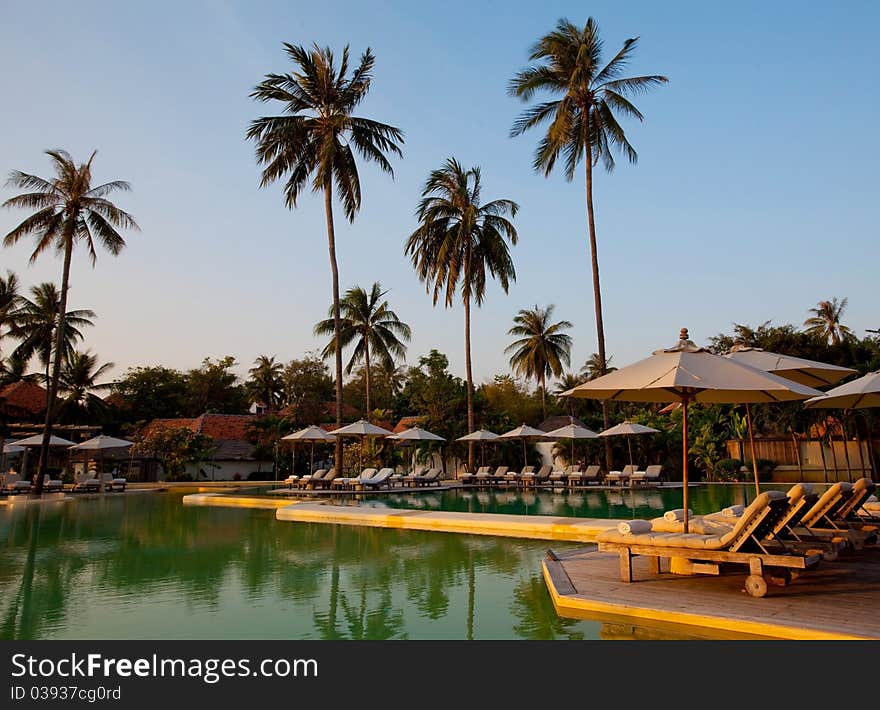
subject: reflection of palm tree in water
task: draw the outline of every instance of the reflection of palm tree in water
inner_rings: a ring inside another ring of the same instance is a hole
[[[32,612],[33,605],[32,592],[36,553],[39,530],[40,513],[39,506],[33,506],[27,510],[28,516],[28,552],[22,572],[21,581],[18,591],[4,616],[2,637],[8,639],[33,639]],[[16,618],[21,619],[16,629]],[[19,617],[19,607],[22,611]]]
[[[469,641],[474,639],[474,617],[475,595],[475,573],[473,555],[473,550],[469,548],[468,553],[468,597],[467,616],[466,637]]]
[[[582,622],[559,617],[553,605],[541,575],[535,575],[519,583],[514,590],[514,598],[511,611],[520,622],[514,626],[514,632],[519,636],[526,639],[541,639],[550,640],[560,638],[575,640],[584,640],[584,633],[570,628]]]

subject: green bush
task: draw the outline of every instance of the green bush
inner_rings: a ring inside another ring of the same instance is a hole
[[[743,465],[742,461],[738,459],[727,458],[719,461],[715,466],[715,473],[719,481],[737,481],[741,479],[740,469]]]

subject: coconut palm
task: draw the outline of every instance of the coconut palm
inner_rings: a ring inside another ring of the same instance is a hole
[[[272,408],[281,400],[284,387],[283,378],[284,364],[275,361],[275,356],[260,355],[254,362],[254,366],[249,369],[250,381],[246,384],[252,395],[263,402],[267,407]]]
[[[473,384],[470,340],[471,322],[470,309],[472,302],[480,307],[485,297],[487,274],[497,279],[505,293],[516,276],[508,244],[517,244],[517,231],[507,216],[515,217],[519,206],[507,198],[483,203],[481,197],[482,185],[480,167],[465,170],[455,158],[449,158],[442,168],[433,171],[426,181],[417,213],[419,226],[407,239],[404,252],[409,255],[420,279],[432,295],[435,306],[442,293],[446,307],[452,306],[459,287],[464,307],[468,426],[468,432],[474,432]],[[474,449],[472,441],[469,445],[468,469],[473,471]]]
[[[587,360],[582,368],[580,373],[583,381],[587,381],[595,379],[605,373],[611,372],[617,369],[611,366],[612,356],[609,355],[604,358],[604,368],[602,361],[598,353],[593,353]]]
[[[564,373],[560,377],[556,387],[552,393],[560,400],[564,399],[567,400],[567,406],[570,416],[574,416],[574,398],[569,396],[563,398],[563,393],[576,387],[585,381],[582,376],[571,373]]]
[[[618,116],[643,120],[642,114],[628,99],[669,80],[660,75],[622,77],[623,73],[637,46],[638,37],[627,39],[620,50],[604,66],[602,59],[603,45],[596,22],[590,17],[582,29],[565,19],[560,19],[554,30],[540,38],[531,49],[529,60],[534,63],[514,76],[508,92],[526,102],[542,92],[551,95],[552,99],[535,104],[522,113],[511,129],[511,136],[517,136],[548,121],[550,124],[536,151],[533,163],[534,170],[549,176],[561,154],[564,159],[566,179],[572,181],[579,161],[585,158],[586,199],[599,358],[603,375],[607,367],[593,199],[593,168],[601,161],[609,173],[615,167],[614,152],[620,152],[632,163],[636,163],[637,155],[618,120]],[[604,426],[609,426],[607,406],[603,403]],[[610,442],[606,442],[606,462],[610,468]]]
[[[387,154],[402,155],[403,134],[399,129],[370,119],[354,116],[353,112],[366,96],[371,86],[374,58],[369,48],[364,52],[356,69],[348,77],[349,49],[345,46],[338,68],[331,49],[314,46],[311,50],[285,43],[285,51],[296,67],[293,72],[282,74],[268,74],[250,95],[261,102],[280,102],[284,114],[258,118],[252,122],[246,136],[257,143],[256,154],[258,162],[263,165],[261,187],[286,177],[285,190],[286,206],[295,208],[298,197],[309,185],[313,192],[323,192],[332,278],[332,290],[336,340],[340,333],[339,283],[332,204],[334,185],[347,219],[352,223],[361,205],[361,190],[357,166],[352,148],[365,160],[375,162],[383,172],[394,175]],[[342,425],[342,350],[336,352],[336,425]],[[336,464],[342,467],[342,439],[336,438]]]
[[[340,315],[339,332],[337,337],[333,305],[329,310],[330,318],[319,322],[314,328],[315,335],[332,335],[333,337],[321,354],[326,359],[336,354],[338,341],[343,349],[354,343],[354,348],[345,371],[349,375],[360,360],[364,362],[365,390],[365,406],[368,418],[370,413],[371,355],[383,368],[393,369],[395,360],[404,359],[406,352],[406,347],[401,340],[409,342],[411,335],[411,328],[401,321],[383,298],[387,292],[382,290],[379,282],[375,282],[368,294],[362,287],[356,286],[349,289],[340,301]]]
[[[29,261],[34,262],[43,253],[51,248],[63,256],[63,265],[58,320],[55,336],[53,367],[48,385],[50,405],[46,412],[35,494],[41,495],[54,414],[54,406],[63,357],[66,324],[65,320],[71,261],[75,244],[84,243],[94,268],[97,257],[96,242],[116,257],[124,247],[126,242],[116,229],[139,229],[134,219],[106,197],[115,191],[131,189],[126,181],[114,181],[92,186],[92,163],[97,151],[92,153],[88,162],[77,165],[67,151],[56,149],[46,151],[52,160],[56,175],[47,179],[17,171],[11,173],[8,185],[28,191],[4,201],[3,207],[33,210],[32,214],[5,236],[4,245],[10,247],[29,235],[37,240]]]
[[[48,387],[51,380],[51,367],[54,360],[56,337],[61,301],[61,296],[55,284],[47,281],[31,288],[31,298],[21,297],[19,307],[15,315],[17,322],[15,331],[20,343],[13,353],[13,357],[25,363],[29,362],[33,357],[37,357],[43,368],[43,378]],[[77,343],[83,340],[82,328],[94,325],[92,319],[97,316],[93,311],[86,309],[69,310],[65,315],[65,328],[60,346],[62,366],[74,352]],[[47,399],[47,407],[51,400]]]
[[[843,342],[855,339],[855,335],[851,329],[841,323],[842,318],[848,303],[848,298],[843,298],[840,302],[836,297],[829,300],[821,300],[816,307],[808,310],[813,315],[805,320],[806,332],[816,336],[832,345],[839,345]]]
[[[566,320],[550,323],[555,306],[551,304],[545,308],[521,309],[514,318],[514,326],[509,329],[508,334],[519,337],[505,349],[504,353],[512,353],[509,363],[517,375],[536,380],[541,390],[543,418],[547,418],[546,403],[546,378],[550,376],[561,377],[563,373],[563,364],[569,365],[572,338],[561,331],[574,327],[572,323]]]
[[[113,386],[112,382],[99,383],[98,380],[114,367],[113,363],[98,364],[98,356],[89,352],[74,351],[66,360],[59,379],[59,391],[62,396],[58,409],[59,421],[70,423],[79,423],[87,421],[94,421],[96,417],[106,411],[107,405],[97,393],[108,390]]]
[[[3,338],[11,334],[16,323],[16,312],[20,305],[19,284],[18,277],[11,271],[7,270],[5,278],[0,275],[0,355],[3,351]]]

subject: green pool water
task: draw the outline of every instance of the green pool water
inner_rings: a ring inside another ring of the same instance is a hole
[[[128,493],[49,504],[26,504],[0,507],[0,639],[222,638],[227,639],[406,639],[582,639],[639,637],[640,629],[592,621],[559,619],[541,577],[541,560],[551,543],[495,537],[281,522],[274,519],[274,511],[189,507],[174,493]],[[580,514],[593,514],[591,492],[569,495],[566,504],[549,492],[515,502],[493,504],[529,507],[569,505]],[[439,495],[451,509],[480,510],[480,499],[452,492]],[[713,506],[736,502],[738,487],[720,487],[711,493]],[[632,517],[625,510],[610,506],[604,516]],[[554,551],[573,547],[553,542]],[[389,497],[384,503],[403,505]]]

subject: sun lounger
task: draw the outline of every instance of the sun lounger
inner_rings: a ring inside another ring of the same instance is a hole
[[[579,474],[581,467],[579,464],[572,464],[561,470],[556,470],[551,473],[548,480],[551,486],[555,486],[556,484],[565,485],[570,484],[572,474]]]
[[[620,471],[610,471],[605,477],[605,482],[611,485],[619,484],[622,485],[628,483],[631,476],[636,470],[636,466],[628,464]]]
[[[875,517],[863,509],[865,505],[873,495],[875,490],[875,483],[869,478],[863,477],[853,483],[852,494],[848,500],[841,506],[838,512],[838,517],[844,521],[857,525],[866,522],[873,522],[864,519]],[[880,521],[879,517],[876,521]]]
[[[31,488],[31,482],[24,480],[22,480],[17,472],[12,471],[2,474],[2,488],[3,492],[11,494],[29,493]]]
[[[424,473],[419,475],[414,478],[414,484],[417,486],[428,486],[433,484],[440,485],[440,477],[443,470],[439,468],[431,468]]]
[[[311,474],[307,474],[302,476],[292,476],[287,479],[288,485],[292,488],[304,489],[309,481],[314,478],[320,479],[328,473],[327,469],[319,469]]]
[[[75,475],[72,491],[77,492],[81,492],[100,491],[100,481],[94,476],[92,471],[87,471]]]
[[[490,467],[485,467],[489,469],[484,472],[478,472],[474,478],[474,482],[478,485],[486,485],[502,479],[508,470],[508,466],[498,466],[493,473]]]
[[[366,468],[357,477],[335,477],[322,487],[343,490],[351,490],[360,485],[360,484],[378,473],[378,469],[374,468]]]
[[[101,482],[104,484],[105,490],[111,491],[118,490],[124,491],[127,484],[127,479],[120,477],[113,477],[111,473],[107,472],[101,473]]]
[[[620,577],[623,582],[632,582],[632,557],[639,555],[651,557],[652,571],[659,574],[661,558],[678,560],[677,570],[692,573],[719,574],[722,564],[748,566],[749,572],[744,588],[751,596],[762,597],[767,594],[767,582],[783,586],[789,584],[793,577],[790,572],[811,569],[820,562],[821,554],[800,554],[768,551],[764,541],[783,517],[789,508],[787,495],[778,491],[763,492],[748,506],[732,528],[723,534],[673,533],[655,532],[624,533],[617,529],[602,532],[597,537],[599,551],[618,553],[620,560]]]
[[[43,478],[43,492],[50,493],[62,492],[64,487],[63,481],[59,479],[51,479],[49,475],[45,474]]]
[[[428,467],[421,465],[416,467],[410,472],[406,474],[393,474],[391,478],[392,485],[394,484],[398,484],[402,486],[412,485],[416,476],[420,475],[426,471]]]
[[[855,495],[862,496],[864,489],[860,486],[861,491],[854,491],[854,485],[847,482],[838,482],[827,489],[809,511],[803,516],[800,527],[794,530],[799,534],[808,534],[820,539],[844,538],[851,546],[857,549],[867,544],[874,544],[878,538],[878,526],[858,520],[851,508],[854,504],[852,500]],[[842,511],[852,518],[842,516]]]
[[[491,470],[491,466],[483,466],[478,468],[477,472],[461,472],[458,474],[458,478],[462,483],[467,484],[474,483],[477,475],[480,474],[488,474]]]
[[[383,487],[389,488],[391,484],[390,479],[394,472],[393,468],[383,468],[372,476],[362,479],[354,484],[355,488],[366,489],[377,489]]]
[[[634,471],[629,478],[629,482],[631,486],[642,485],[655,485],[660,482],[662,473],[662,465],[649,465],[645,471]]]
[[[527,474],[534,474],[535,468],[534,466],[524,466],[519,472],[513,471],[508,471],[502,479],[505,483],[517,485],[521,484],[523,476]]]
[[[553,467],[550,465],[543,465],[537,472],[522,474],[520,482],[523,487],[533,487],[549,485],[550,483],[550,477],[553,471]]]
[[[589,465],[585,471],[576,471],[568,475],[568,485],[571,487],[586,486],[595,483],[601,483],[603,479],[601,466],[595,465]]]

